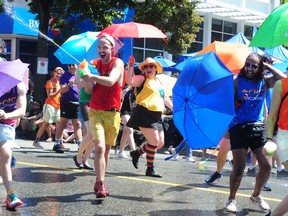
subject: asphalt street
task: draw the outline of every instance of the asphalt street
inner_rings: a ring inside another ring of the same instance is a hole
[[[59,154],[52,151],[53,143],[43,142],[44,150],[34,149],[31,140],[16,140],[21,149],[15,149],[13,154],[17,160],[17,164],[13,172],[14,185],[20,199],[24,202],[23,206],[18,207],[16,211],[6,211],[5,206],[5,188],[1,183],[0,197],[2,205],[1,215],[23,215],[27,216],[41,215],[45,216],[64,215],[147,215],[155,216],[208,215],[264,215],[249,199],[255,183],[255,177],[244,176],[237,197],[237,214],[225,213],[224,208],[229,192],[229,174],[231,170],[230,164],[226,164],[223,177],[219,183],[208,185],[204,182],[205,177],[215,171],[216,163],[214,158],[207,162],[205,171],[197,168],[202,157],[195,157],[197,163],[186,162],[181,156],[178,161],[165,161],[166,154],[158,153],[156,159],[156,170],[163,175],[163,178],[153,178],[145,176],[145,157],[141,158],[139,169],[134,168],[130,159],[119,159],[111,149],[111,160],[106,176],[106,184],[111,195],[103,199],[96,199],[93,189],[95,178],[94,171],[81,170],[75,167],[72,157],[76,154],[77,148],[76,144],[68,144],[72,151]],[[273,173],[277,171],[273,169],[269,182],[273,188],[271,192],[263,191],[262,195],[272,209],[276,206],[287,193],[287,179],[278,179]],[[89,158],[89,163],[93,165],[93,160]]]

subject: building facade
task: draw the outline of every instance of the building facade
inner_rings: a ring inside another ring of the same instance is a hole
[[[203,22],[200,26],[200,31],[197,35],[196,41],[192,43],[187,53],[195,52],[200,50],[211,43],[216,40],[221,41],[225,41],[241,31],[246,37],[251,39],[254,26],[259,27],[275,7],[279,5],[279,0],[200,0],[197,6],[197,13],[203,17]],[[2,23],[0,30],[0,36],[8,44],[3,57],[9,60],[14,60],[19,58],[24,62],[35,64],[36,60],[36,49],[39,21],[35,19],[35,15],[28,12],[28,7],[25,0],[15,0],[12,6],[4,13],[0,15]],[[157,39],[124,39],[125,47],[119,55],[126,63],[130,55],[135,55],[137,62],[141,62],[147,57],[161,55],[171,60],[173,56],[164,51],[161,40]],[[53,31],[49,31],[48,37],[53,37]],[[51,58],[55,57],[50,52]],[[50,68],[55,65],[49,65]]]

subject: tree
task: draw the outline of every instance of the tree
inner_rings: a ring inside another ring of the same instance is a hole
[[[199,32],[199,25],[202,21],[202,19],[196,12],[196,8],[197,2],[188,0],[145,0],[135,4],[135,22],[140,22],[154,25],[163,31],[168,36],[167,43],[168,44],[164,44],[164,49],[170,53],[176,55],[186,52],[187,48],[189,48],[196,37],[196,33]]]
[[[47,37],[50,17],[58,17],[54,23],[55,27],[59,27],[61,31],[62,40],[56,39],[57,43],[61,43],[73,34],[78,34],[81,30],[77,28],[77,24],[88,18],[98,27],[92,30],[99,30],[111,24],[114,18],[121,18],[123,15],[122,9],[129,7],[134,7],[134,3],[133,0],[123,0],[119,1],[109,0],[37,0],[25,0],[28,4],[32,13],[37,14],[36,18],[39,20],[39,34],[37,44],[37,50],[36,57],[47,57],[48,55],[47,43],[49,42],[49,38]],[[34,78],[36,91],[34,93],[35,99],[42,103],[44,102],[46,95],[43,87],[45,84],[45,76],[43,75],[36,74]],[[3,12],[3,5],[6,1],[0,1],[0,12]],[[12,2],[15,0],[8,0],[8,2]],[[31,69],[36,71],[36,67]]]

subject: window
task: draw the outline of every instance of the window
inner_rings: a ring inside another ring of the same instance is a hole
[[[150,38],[146,39],[142,38],[135,38],[134,41],[133,53],[135,58],[136,62],[142,62],[148,57],[153,57],[161,55],[163,56],[163,51],[164,53],[163,46],[163,40],[161,39]]]
[[[187,50],[187,53],[191,53],[199,51],[203,49],[203,23],[202,21],[199,27],[200,28],[198,34],[197,32],[195,40]]]
[[[36,57],[37,43],[36,41],[28,40],[18,40],[17,42],[19,47],[19,51],[18,55],[17,59],[18,58],[23,62],[30,64],[31,69],[36,67],[37,58]],[[36,73],[36,72],[32,70],[31,73],[32,74]]]
[[[244,28],[244,36],[248,37],[246,38],[250,40],[251,40],[253,36],[253,28],[254,27],[250,26],[245,25]]]
[[[237,33],[237,24],[232,22],[224,21],[225,20],[212,19],[212,25],[211,38],[211,42],[214,42],[215,40],[220,41],[226,41]]]
[[[6,45],[6,47],[0,55],[0,57],[4,58],[9,61],[10,59],[11,61],[11,40],[4,40],[4,41]]]

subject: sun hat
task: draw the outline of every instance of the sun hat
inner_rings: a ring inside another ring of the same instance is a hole
[[[115,46],[115,41],[113,37],[108,34],[104,33],[103,34],[101,37],[101,40],[103,38],[110,42],[110,43],[114,48]]]
[[[138,66],[141,71],[144,71],[144,66],[150,64],[152,64],[156,66],[157,75],[158,74],[159,74],[163,72],[163,68],[161,64],[153,59],[154,58],[148,57],[144,62],[139,64],[139,66]]]

